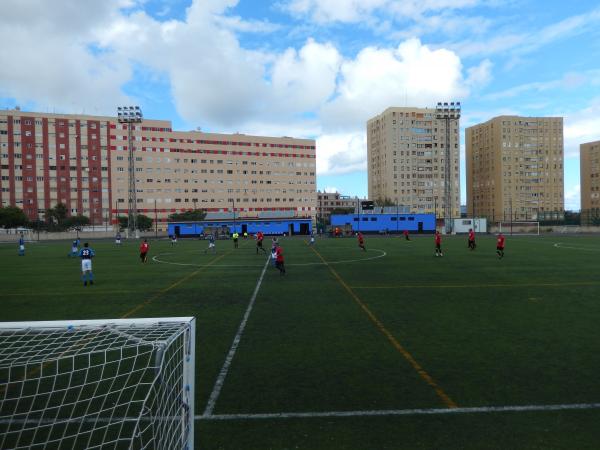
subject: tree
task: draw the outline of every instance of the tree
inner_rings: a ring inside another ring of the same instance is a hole
[[[169,221],[203,221],[206,216],[206,211],[201,209],[197,209],[190,211],[186,211],[182,213],[176,213],[169,215]]]
[[[140,214],[137,217],[137,226],[139,230],[143,231],[147,231],[152,229],[153,221],[150,217]]]
[[[375,205],[378,206],[382,207],[389,206],[395,206],[395,204],[390,198],[386,197],[384,198],[378,198],[374,200]]]
[[[67,218],[63,221],[63,225],[64,229],[79,229],[86,225],[90,225],[90,219],[86,216],[82,215],[78,215]]]
[[[65,230],[64,223],[67,218],[68,214],[68,210],[66,206],[62,203],[58,203],[54,208],[51,208],[46,211],[46,219],[52,229],[53,228],[59,230]]]
[[[137,226],[138,230],[145,231],[152,230],[153,220],[147,216],[138,213],[136,223],[137,221]],[[118,218],[120,229],[128,229],[128,216],[119,216]]]
[[[0,207],[0,226],[6,229],[13,228],[22,227],[28,224],[29,220],[23,211],[23,210],[15,206],[8,206],[6,207]]]

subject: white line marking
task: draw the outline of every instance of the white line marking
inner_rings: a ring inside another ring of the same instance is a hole
[[[373,248],[368,251],[376,251],[381,253],[373,257],[358,259],[354,259],[334,261],[328,261],[328,264],[338,264],[358,262],[373,260],[385,257],[388,254],[382,250]],[[175,253],[162,253],[153,257],[152,260],[158,263],[183,266],[204,267],[209,266],[209,264],[181,263],[162,260],[158,258],[165,255],[171,255]],[[233,264],[210,264],[210,267],[223,267],[228,268],[245,267],[243,268],[252,267],[262,267],[258,265],[241,264],[237,265]],[[309,263],[286,263],[286,266],[302,266],[325,265],[323,262],[313,262]]]
[[[263,413],[249,414],[237,414],[195,415],[193,420],[213,420],[217,421],[236,420],[279,419],[345,417],[388,416],[435,415],[469,414],[486,413],[511,412],[586,410],[600,409],[600,403],[578,403],[574,404],[532,405],[493,406],[477,407],[443,408],[419,409],[334,411],[314,412]],[[105,423],[134,422],[155,420],[160,419],[181,420],[181,416],[164,416],[155,418],[119,417],[104,418],[100,417],[90,418],[86,417],[46,419],[39,418],[17,419],[0,419],[0,424],[14,423],[19,424],[35,424],[42,425],[46,424],[92,422]]]
[[[339,417],[393,416],[428,415],[466,414],[481,413],[514,412],[541,411],[584,410],[600,409],[600,403],[585,403],[581,404],[532,405],[496,406],[474,407],[444,408],[418,409],[383,410],[332,411],[318,412],[259,413],[255,414],[231,414],[201,415],[196,415],[194,420],[240,420],[273,419],[316,418]]]
[[[563,243],[555,243],[554,246],[556,248],[570,249],[587,251],[598,252],[600,251],[600,249],[594,248],[579,247],[567,246],[561,244]]]
[[[270,262],[270,257],[268,257],[262,271],[245,313],[233,341],[224,363],[221,369],[212,391],[203,414],[204,417],[209,417],[211,416],[229,370],[229,369],[238,347],[243,333],[254,304],[268,266]]]

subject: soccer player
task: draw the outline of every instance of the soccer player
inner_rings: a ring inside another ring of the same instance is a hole
[[[248,236],[248,233],[246,232],[244,232],[243,235],[244,240],[247,240]]]
[[[309,245],[314,246],[315,242],[315,232],[313,229],[313,233],[312,231],[310,238]]]
[[[358,241],[358,246],[364,251],[366,251],[366,248],[364,242],[364,238],[361,232],[359,232],[357,233]]]
[[[77,257],[79,252],[76,239],[72,242],[71,251],[68,255],[70,257]]]
[[[234,248],[238,248],[238,244],[239,234],[236,232],[234,232],[232,236],[233,241],[234,245]]]
[[[443,255],[441,247],[441,235],[437,229],[434,236],[435,244],[435,255],[436,257],[439,256],[443,257]]]
[[[469,229],[468,243],[468,247],[471,251],[475,250],[476,246],[475,239],[475,231],[474,233],[473,229]]]
[[[261,231],[258,231],[257,235],[256,233],[256,254],[260,253],[259,252],[259,248],[261,250],[266,254],[266,250],[263,247],[263,242],[264,236],[262,232]]]
[[[278,241],[276,237],[273,237],[272,240],[271,254],[271,258],[273,266],[276,266],[276,252],[278,244]]]
[[[82,280],[84,286],[87,286],[89,280],[90,285],[94,284],[93,278],[92,267],[92,259],[95,255],[95,252],[90,248],[88,242],[84,243],[84,247],[80,250],[79,255],[81,259]]]
[[[209,242],[208,248],[204,250],[204,254],[205,253],[210,250],[212,254],[216,253],[215,238],[213,234],[211,233],[210,233],[207,238]]]
[[[149,250],[149,244],[145,238],[144,240],[140,246],[140,258],[142,263],[146,263],[147,261],[148,254]]]
[[[115,241],[116,245],[120,246],[121,244],[121,234],[119,233],[118,232],[115,238]]]
[[[18,256],[25,256],[25,243],[23,233],[20,233],[20,236],[18,244]]]
[[[276,247],[276,262],[275,264],[276,268],[280,271],[280,275],[285,275],[286,271],[284,265],[284,261],[283,250],[281,246],[277,242]]]
[[[498,255],[500,259],[502,259],[504,255],[505,239],[504,235],[500,232],[497,237],[497,248],[496,252]]]
[[[171,246],[174,247],[177,243],[177,237],[176,235],[172,235],[171,238]]]
[[[405,238],[406,241],[410,241],[409,234],[408,230],[405,229],[403,232],[403,234]]]

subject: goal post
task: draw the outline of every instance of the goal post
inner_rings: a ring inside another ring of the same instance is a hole
[[[195,321],[193,317],[23,322],[0,322],[0,448],[12,449],[31,448],[79,448],[194,449],[194,397]]]
[[[512,222],[508,221],[502,221],[498,223],[498,228],[499,232],[506,234],[521,235],[540,235],[540,223],[537,221],[516,221]]]

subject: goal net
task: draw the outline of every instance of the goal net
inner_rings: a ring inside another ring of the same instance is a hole
[[[540,229],[539,222],[534,221],[528,222],[524,221],[516,222],[512,222],[499,222],[498,228],[500,232],[505,234],[532,235],[540,235]]]
[[[190,317],[177,318],[98,320],[62,322],[14,322],[0,323],[0,449],[44,448],[49,449],[193,449],[195,319]]]

